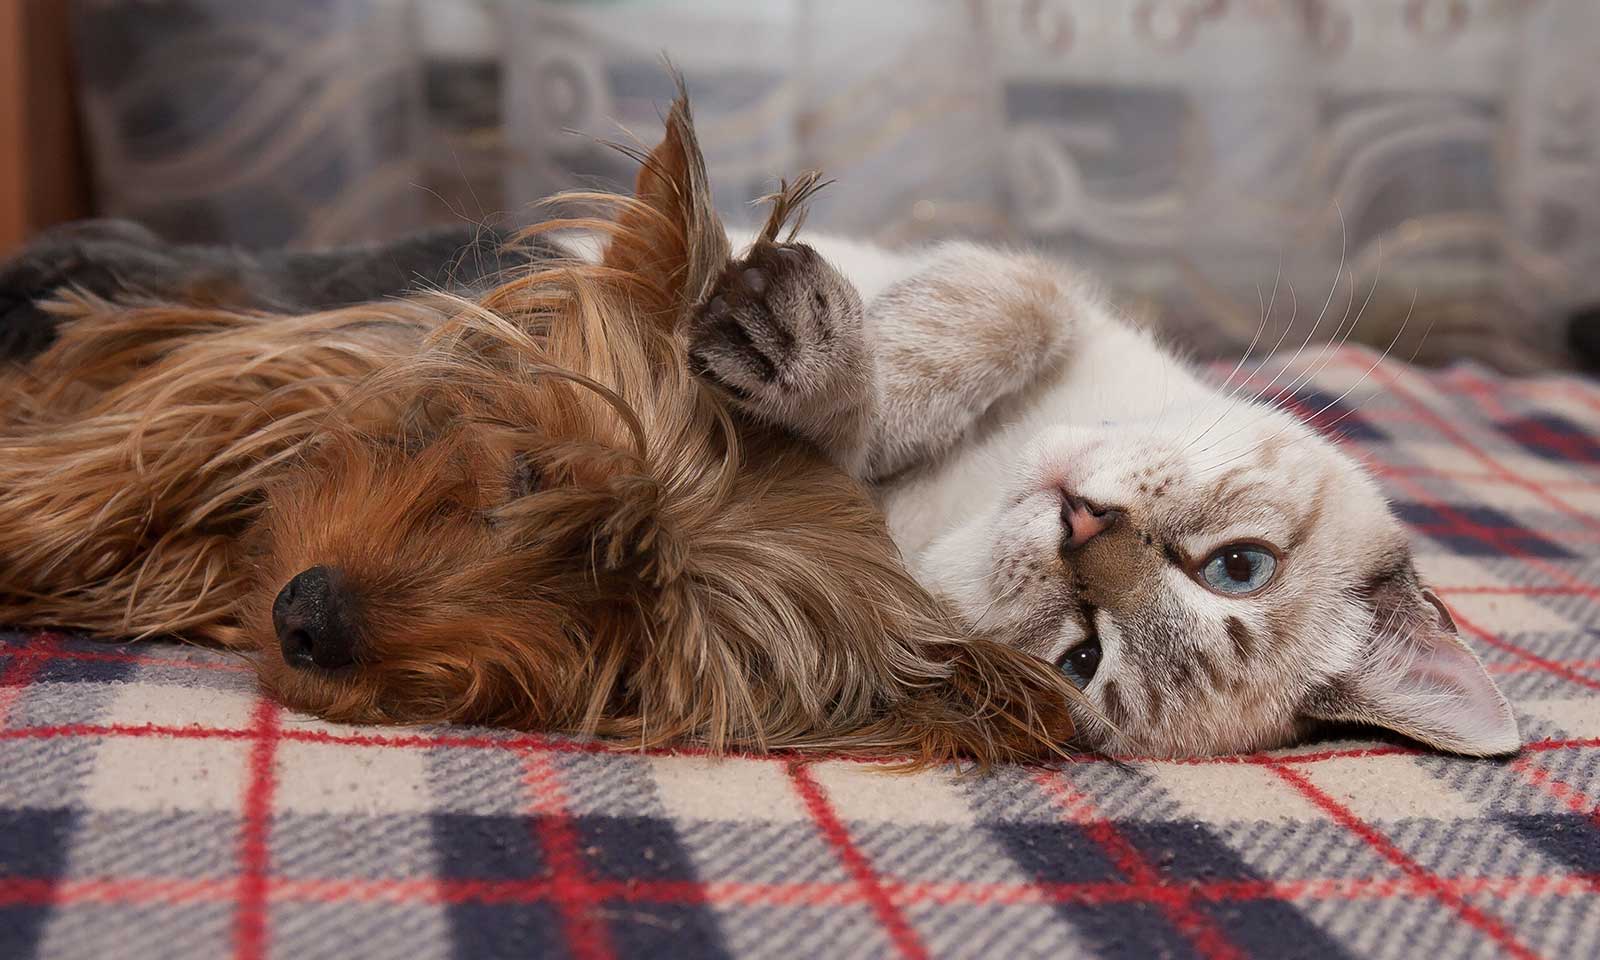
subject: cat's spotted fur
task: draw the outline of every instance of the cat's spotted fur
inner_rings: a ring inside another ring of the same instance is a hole
[[[1356,721],[1386,727],[1446,750],[1476,755],[1515,751],[1520,739],[1510,707],[1416,574],[1406,533],[1370,477],[1334,445],[1280,409],[1217,389],[1139,329],[1121,320],[1080,274],[1043,258],[955,243],[903,254],[843,240],[814,237],[812,245],[759,243],[727,272],[691,334],[693,352],[708,377],[723,384],[754,414],[813,438],[859,477],[876,482],[897,540],[913,572],[973,622],[1076,674],[1093,706],[1077,719],[1090,745],[1110,751],[1162,755],[1218,753],[1281,746],[1320,721]],[[1266,568],[1265,554],[1276,564],[1265,584],[1242,596],[1228,592]]]

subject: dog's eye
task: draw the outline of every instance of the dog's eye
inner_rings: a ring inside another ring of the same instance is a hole
[[[511,499],[519,499],[537,492],[545,485],[545,478],[542,466],[532,455],[524,453],[517,456],[513,462],[509,484],[509,495]]]
[[[1199,577],[1204,585],[1218,593],[1230,596],[1245,596],[1256,593],[1272,582],[1278,563],[1276,555],[1266,547],[1252,543],[1228,544],[1212,553],[1200,568]]]
[[[1087,685],[1095,676],[1102,658],[1102,652],[1099,640],[1091,638],[1077,644],[1066,651],[1057,663],[1058,668],[1083,685]]]

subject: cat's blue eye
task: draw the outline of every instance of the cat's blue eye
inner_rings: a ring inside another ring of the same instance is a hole
[[[1270,550],[1257,544],[1237,543],[1224,546],[1210,555],[1200,569],[1200,578],[1207,587],[1219,593],[1232,596],[1241,596],[1251,594],[1263,588],[1272,580],[1277,568],[1277,556]]]

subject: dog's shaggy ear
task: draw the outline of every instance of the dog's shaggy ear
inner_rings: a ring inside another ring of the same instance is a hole
[[[621,207],[603,263],[639,281],[643,289],[633,299],[667,329],[676,329],[692,310],[710,296],[713,285],[731,258],[731,247],[712,200],[705,164],[695,133],[690,105],[681,76],[677,78],[678,93],[665,119],[664,139],[648,154],[621,144],[612,145],[640,162],[633,200]],[[816,171],[808,171],[792,181],[784,180],[778,192],[760,199],[771,207],[757,242],[775,243],[778,233],[787,225],[791,241],[803,222],[808,201],[827,184]]]
[[[664,138],[654,150],[640,158],[634,202],[623,206],[603,263],[638,278],[650,288],[643,294],[656,298],[649,311],[668,327],[673,329],[707,294],[731,255],[730,244],[713,205],[703,158],[696,137],[687,95],[680,77],[677,96],[666,117]]]
[[[945,677],[895,704],[872,732],[884,737],[884,752],[909,758],[903,769],[911,770],[944,763],[971,761],[982,771],[997,763],[1049,761],[1068,757],[1067,747],[1076,730],[1068,704],[1083,699],[1053,666],[1027,653],[985,637],[974,636],[927,645],[928,657],[948,668]]]

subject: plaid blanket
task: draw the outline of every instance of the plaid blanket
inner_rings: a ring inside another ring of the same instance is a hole
[[[716,761],[690,751],[618,755],[588,743],[488,730],[345,728],[286,713],[259,698],[240,662],[178,645],[105,646],[62,635],[0,635],[0,957],[366,957],[638,956],[1571,957],[1600,955],[1600,384],[1576,379],[1498,380],[1474,367],[1429,374],[1346,349],[1289,401],[1345,440],[1384,480],[1418,540],[1420,563],[1516,707],[1528,746],[1508,762],[1437,757],[1398,741],[1328,741],[1270,754],[1172,763],[1085,758],[1056,768],[1009,768],[990,776],[898,775],[839,759],[747,758]]]

